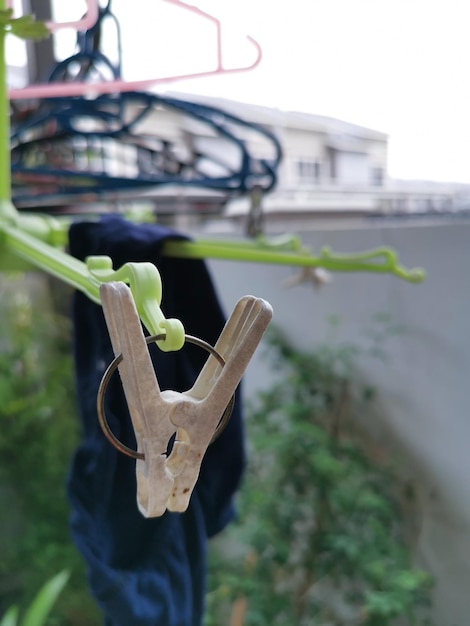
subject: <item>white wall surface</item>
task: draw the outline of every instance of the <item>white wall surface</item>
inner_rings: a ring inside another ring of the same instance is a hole
[[[266,298],[274,307],[274,320],[300,349],[309,351],[326,338],[328,331],[328,315],[339,315],[338,340],[365,342],[364,332],[372,328],[373,314],[385,312],[404,330],[387,341],[386,350],[389,358],[386,363],[375,361],[363,362],[361,376],[377,388],[378,394],[373,419],[382,441],[393,442],[394,457],[417,480],[422,514],[417,540],[417,553],[422,562],[437,578],[434,599],[435,626],[468,626],[470,611],[470,423],[469,397],[470,389],[470,221],[453,219],[449,221],[365,224],[352,229],[318,229],[301,233],[303,242],[318,251],[326,244],[338,252],[357,252],[385,245],[394,247],[405,267],[422,266],[429,275],[423,284],[413,285],[395,277],[378,274],[335,274],[333,282],[317,291],[308,283],[286,290],[282,285],[283,281],[296,272],[294,268],[211,260],[210,266],[222,300],[229,312],[240,296],[248,293]],[[245,392],[247,396],[269,385],[270,374],[267,364],[256,355],[245,377]]]

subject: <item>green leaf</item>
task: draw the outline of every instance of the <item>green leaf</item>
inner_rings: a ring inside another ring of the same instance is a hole
[[[401,600],[396,594],[379,591],[375,591],[366,593],[366,610],[368,615],[379,616],[383,618],[391,618],[402,614],[406,607],[406,602]]]
[[[69,571],[62,571],[44,585],[35,597],[27,611],[22,622],[21,626],[43,626],[51,610],[59,595],[69,579]]]
[[[430,581],[430,577],[426,572],[419,570],[409,570],[405,571],[401,571],[395,578],[394,582],[396,586],[400,589],[407,591],[414,591],[419,590],[425,583]]]
[[[0,626],[17,626],[18,612],[18,607],[14,606],[11,606],[4,615],[0,623]]]

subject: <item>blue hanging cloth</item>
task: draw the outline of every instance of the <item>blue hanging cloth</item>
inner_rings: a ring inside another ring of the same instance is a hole
[[[135,461],[119,453],[102,434],[96,414],[96,398],[100,380],[113,355],[102,310],[81,293],[77,293],[74,302],[74,320],[77,391],[83,437],[73,461],[68,481],[68,494],[72,509],[71,528],[74,542],[86,561],[90,588],[105,617],[105,626],[201,626],[204,606],[207,540],[225,527],[234,515],[232,499],[239,485],[245,462],[242,419],[238,392],[235,408],[227,428],[208,450],[188,509],[184,514],[166,512],[161,518],[146,519],[139,513],[136,503]],[[130,224],[118,216],[108,216],[95,223],[77,223],[70,228],[70,250],[79,260],[91,255],[109,255],[117,268],[129,261],[152,261],[158,268],[162,277],[163,291],[162,308],[166,316],[181,319],[188,333],[215,344],[225,321],[209,274],[203,261],[162,257],[161,250],[166,239],[183,238],[177,233],[162,226]],[[186,390],[192,386],[207,357],[206,352],[188,344],[181,351],[165,354],[152,345],[151,351],[161,389]],[[112,430],[126,445],[136,448],[135,439],[119,377],[115,375],[107,389],[106,412]]]

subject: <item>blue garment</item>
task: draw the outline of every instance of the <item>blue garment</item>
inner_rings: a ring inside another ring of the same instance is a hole
[[[243,429],[239,397],[227,428],[206,453],[199,478],[187,511],[182,514],[168,512],[160,518],[146,519],[139,513],[136,503],[135,461],[119,453],[102,434],[97,418],[96,399],[100,379],[113,354],[101,308],[78,292],[74,301],[75,354],[78,401],[83,430],[83,437],[73,461],[68,482],[68,494],[72,509],[71,520],[72,537],[87,564],[90,588],[104,614],[106,626],[201,626],[204,607],[207,538],[221,531],[234,515],[232,498],[239,485],[244,465]],[[181,319],[188,333],[215,344],[225,321],[206,267],[202,261],[161,257],[160,251],[165,240],[182,236],[162,226],[130,224],[118,216],[108,216],[99,222],[74,224],[70,231],[70,251],[81,260],[90,255],[108,255],[113,259],[115,269],[129,261],[152,261],[160,271],[163,287],[162,309],[166,316]],[[196,346],[188,345],[176,353],[164,353],[152,346],[151,351],[161,389],[185,390],[191,387],[208,355]],[[108,388],[106,400],[106,413],[113,432],[128,446],[136,448],[132,426],[118,375],[114,375]]]

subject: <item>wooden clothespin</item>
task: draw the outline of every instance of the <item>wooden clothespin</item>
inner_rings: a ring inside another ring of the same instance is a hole
[[[211,354],[191,390],[182,393],[171,390],[160,391],[140,321],[130,289],[122,282],[112,282],[101,285],[100,296],[115,355],[122,355],[119,369],[137,441],[139,457],[136,462],[137,488],[137,500],[139,509],[145,517],[161,516],[166,510],[182,512],[186,510],[200,471],[202,461],[223,413],[236,389],[247,366],[272,317],[272,307],[262,299],[247,295],[238,302],[215,347],[226,363],[222,366]],[[177,433],[170,455],[166,454],[169,441]]]

